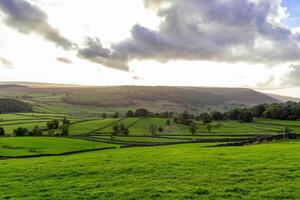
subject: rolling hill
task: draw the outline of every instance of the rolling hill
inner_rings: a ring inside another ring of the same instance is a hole
[[[239,107],[250,106],[265,103],[280,102],[280,100],[254,90],[245,88],[217,88],[195,87],[173,87],[159,86],[155,87],[143,86],[123,86],[97,87],[54,84],[18,82],[12,82],[8,83],[2,82],[0,85],[0,97],[11,97],[25,100],[48,109],[52,106],[59,106],[64,109],[71,108],[72,112],[81,109],[77,112],[86,112],[86,110],[93,110],[94,113],[97,108],[98,113],[105,111],[109,108],[111,112],[118,110],[122,110],[144,107],[154,111],[171,111],[180,112],[185,110],[196,111],[224,110],[239,106]]]

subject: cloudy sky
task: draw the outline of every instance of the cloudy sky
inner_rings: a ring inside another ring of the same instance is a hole
[[[94,85],[175,85],[231,87],[248,87],[278,94],[300,97],[300,0],[164,0],[132,0],[128,1],[114,0],[105,1],[99,0],[0,0],[0,81],[29,81]]]

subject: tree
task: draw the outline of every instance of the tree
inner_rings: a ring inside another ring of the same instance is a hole
[[[112,129],[111,137],[116,136],[119,134],[120,130],[120,128],[118,124],[115,124]]]
[[[4,128],[0,127],[0,136],[4,136],[5,135],[5,131]]]
[[[102,118],[107,118],[107,114],[105,113],[103,113],[102,116]]]
[[[129,134],[129,129],[127,128],[126,127],[123,131],[123,135],[126,136],[130,135]]]
[[[31,132],[33,136],[41,136],[43,133],[42,129],[40,129],[37,125],[35,126],[34,126],[33,130]]]
[[[113,126],[113,131],[114,131],[118,134],[116,135],[121,134],[125,136],[128,136],[129,135],[129,131],[127,127],[125,127],[125,126],[122,122],[121,124],[114,127]]]
[[[155,136],[157,132],[158,129],[156,125],[152,124],[151,124],[149,128],[149,131],[152,136]]]
[[[53,120],[54,128],[54,129],[58,129],[59,127],[59,120],[55,119]]]
[[[132,110],[128,110],[126,114],[126,117],[131,118],[129,117],[134,117],[135,115],[133,111]]]
[[[212,122],[212,120],[211,116],[207,113],[202,113],[201,116],[202,120],[204,124],[207,124]]]
[[[266,107],[265,106],[267,105],[263,104],[261,105],[259,105],[252,108],[253,112],[255,117],[259,118],[263,117],[264,111],[265,113]]]
[[[241,112],[238,118],[239,118],[240,121],[243,122],[249,123],[253,121],[253,113],[251,111],[247,110],[245,110],[241,111]]]
[[[206,127],[207,131],[210,132],[212,131],[212,127],[211,124],[207,124]]]
[[[220,112],[213,112],[212,115],[213,120],[218,121],[219,121],[223,119],[223,114]]]
[[[161,134],[164,130],[164,129],[161,125],[158,129],[158,130]]]
[[[62,121],[63,125],[63,126],[68,125],[70,125],[70,120],[68,120],[65,116]]]
[[[195,135],[197,131],[197,125],[194,123],[192,123],[191,125],[190,123],[189,130],[192,134],[193,135]]]
[[[182,119],[190,119],[190,114],[186,111],[181,114]]]
[[[61,136],[68,136],[69,134],[69,126],[67,125],[63,125],[61,129]]]
[[[59,126],[59,121],[55,119],[56,120],[54,120],[47,122],[46,126],[47,124],[48,134],[49,136],[53,135],[53,130],[58,128]]]
[[[167,126],[170,126],[171,125],[171,121],[169,120],[166,121]]]
[[[150,114],[148,110],[143,108],[139,108],[141,109],[137,109],[135,112],[135,116],[138,117],[144,117],[144,118],[149,116],[149,114]]]
[[[119,114],[120,116],[119,112],[115,112],[112,117],[115,118],[119,118]]]
[[[28,133],[28,129],[21,127],[18,128],[13,131],[15,137],[16,136],[25,136],[26,133]]]
[[[238,108],[236,108],[232,110],[227,113],[227,117],[231,120],[238,120],[239,119],[240,111]]]

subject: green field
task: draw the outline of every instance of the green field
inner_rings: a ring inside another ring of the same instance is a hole
[[[287,121],[260,119],[256,119],[251,123],[241,123],[237,121],[227,121],[213,122],[211,133],[207,129],[205,124],[197,122],[198,131],[195,135],[191,134],[188,126],[177,124],[172,121],[170,127],[166,124],[167,119],[161,118],[102,118],[71,115],[63,115],[54,113],[36,113],[4,114],[0,115],[0,125],[8,133],[19,127],[31,129],[36,125],[46,129],[46,122],[56,118],[60,120],[65,116],[71,120],[70,131],[70,138],[58,137],[0,137],[0,199],[119,199],[287,199],[299,199],[300,163],[300,141],[272,142],[264,144],[239,147],[214,147],[218,144],[241,141],[260,135],[270,135],[282,133],[285,126],[289,127],[296,133],[300,133],[300,121]],[[129,130],[129,136],[111,136],[113,125],[123,123]],[[154,136],[150,136],[149,128],[152,124],[165,130]],[[36,158],[19,158],[25,156],[45,156]],[[118,147],[134,146],[128,149]],[[114,149],[96,150],[110,147]],[[49,131],[43,131],[46,136]],[[173,145],[175,143],[186,143]]]
[[[86,134],[95,130],[96,130],[110,126],[114,123],[122,119],[113,119],[109,118],[107,119],[99,119],[88,121],[83,122],[74,124],[70,126],[70,133],[71,135],[75,135]]]
[[[2,160],[0,167],[0,198],[5,199],[138,199],[300,199],[300,179],[299,175],[300,171],[300,142],[287,142],[241,147],[210,148],[197,144],[156,147],[120,149],[92,152],[62,157],[48,157],[32,159]]]
[[[36,137],[19,137],[15,138],[11,137],[5,138],[0,138],[0,156],[16,156],[33,155],[54,154],[58,154],[62,153],[67,152],[82,150],[99,148],[116,146],[111,144],[96,142],[97,143],[83,140],[63,138]]]

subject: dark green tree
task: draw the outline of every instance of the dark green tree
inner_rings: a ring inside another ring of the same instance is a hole
[[[197,125],[194,123],[192,123],[191,125],[190,123],[189,130],[192,134],[193,135],[195,135],[197,132]]]
[[[128,112],[127,110],[126,117],[131,118],[131,117],[135,117],[135,115],[133,111],[131,110],[129,110]]]
[[[5,131],[3,127],[0,127],[0,136],[4,136],[5,135]]]
[[[112,117],[115,118],[119,118],[120,115],[119,112],[115,112]]]
[[[42,129],[40,129],[37,125],[35,126],[34,127],[31,132],[33,136],[42,136],[43,132]]]
[[[26,128],[20,127],[18,128],[13,131],[15,137],[16,136],[26,136],[24,135],[28,133],[28,129]]]
[[[68,136],[69,134],[69,126],[67,125],[63,125],[61,128],[61,136]]]

